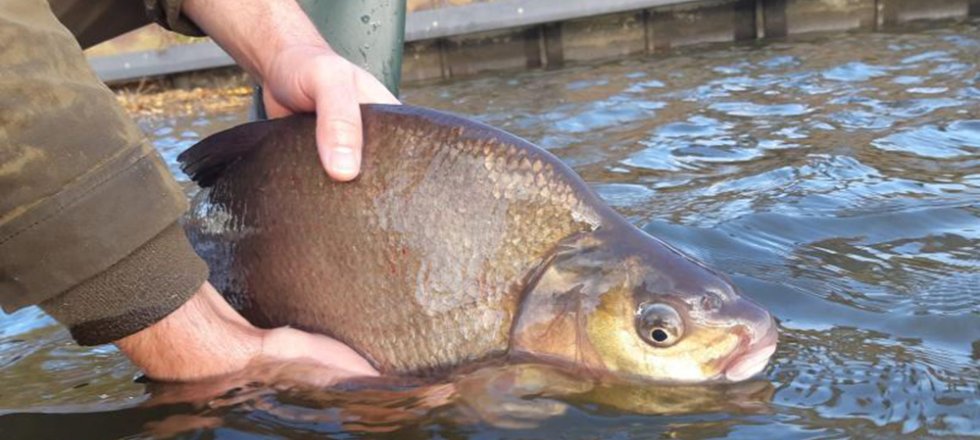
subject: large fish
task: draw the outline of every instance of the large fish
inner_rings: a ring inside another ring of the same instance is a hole
[[[670,382],[739,381],[762,371],[776,347],[776,327],[769,313],[743,296],[725,277],[632,225],[601,201],[575,173],[550,153],[508,133],[456,116],[412,106],[366,105],[362,107],[364,138],[362,173],[353,183],[335,183],[322,170],[314,144],[315,117],[306,115],[246,124],[211,136],[179,156],[185,171],[203,188],[187,225],[191,238],[212,269],[212,281],[251,322],[266,327],[287,325],[336,337],[366,357],[382,374],[441,376],[491,360],[519,360],[569,366],[584,372]]]

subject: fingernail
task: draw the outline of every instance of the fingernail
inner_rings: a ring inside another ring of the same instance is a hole
[[[330,156],[330,164],[334,169],[336,171],[344,173],[356,173],[358,169],[357,159],[352,148],[344,146],[340,146],[333,149]]]

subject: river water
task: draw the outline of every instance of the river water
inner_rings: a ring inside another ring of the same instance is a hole
[[[556,414],[510,426],[451,416],[457,408],[426,410],[410,390],[379,397],[356,389],[316,396],[274,391],[247,396],[236,390],[204,405],[160,403],[160,392],[137,380],[139,373],[112,347],[82,348],[73,345],[66,332],[33,307],[0,319],[0,438],[108,438],[176,435],[191,438],[353,437],[384,434],[395,438],[648,438],[657,437],[812,438],[980,435],[980,24],[970,23],[892,33],[827,35],[733,47],[728,45],[676,52],[669,55],[408,87],[403,101],[465,114],[536,142],[569,163],[603,198],[637,225],[730,275],[746,294],[764,305],[779,319],[780,346],[763,377],[744,386],[665,390],[603,390],[579,397],[525,399],[547,401]],[[176,172],[175,155],[207,134],[245,120],[245,109],[230,113],[148,118],[140,121]],[[372,427],[361,407],[391,409]]]

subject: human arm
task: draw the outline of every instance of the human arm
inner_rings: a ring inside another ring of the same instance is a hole
[[[267,112],[272,118],[299,112],[317,112],[317,147],[321,161],[332,178],[344,181],[353,179],[359,173],[362,142],[361,121],[359,103],[398,103],[397,99],[375,78],[334,52],[318,32],[294,0],[240,0],[184,0],[181,10],[220,45],[244,68],[263,85],[263,97]]]
[[[0,2],[0,62],[0,108],[4,109],[0,124],[0,304],[7,313],[36,304],[68,328],[76,341],[85,346],[120,341],[125,352],[152,377],[191,379],[241,366],[246,359],[294,359],[301,352],[315,361],[335,366],[350,350],[325,337],[301,334],[295,330],[259,331],[251,327],[216,324],[214,329],[199,325],[210,320],[229,321],[227,316],[215,312],[229,308],[197,307],[208,269],[192,250],[177,220],[187,207],[185,194],[173,179],[159,155],[118,104],[113,93],[93,73],[72,34],[56,18],[45,0],[11,0]],[[234,344],[215,344],[214,334],[230,340],[241,340],[247,349],[260,340],[262,350],[246,349]],[[356,358],[341,370],[358,370],[364,360]],[[162,324],[175,320],[199,323],[190,327]],[[188,334],[188,330],[215,332],[211,335]],[[216,360],[235,361],[202,368]],[[197,309],[191,320],[184,312]],[[211,294],[207,302],[221,300]],[[153,364],[174,361],[170,366]],[[203,344],[208,351],[192,345]]]

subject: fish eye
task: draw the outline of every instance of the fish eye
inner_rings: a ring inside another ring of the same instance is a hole
[[[679,314],[674,307],[663,303],[642,304],[637,310],[636,319],[637,332],[644,341],[653,346],[662,348],[674,345],[683,335],[683,322]]]

